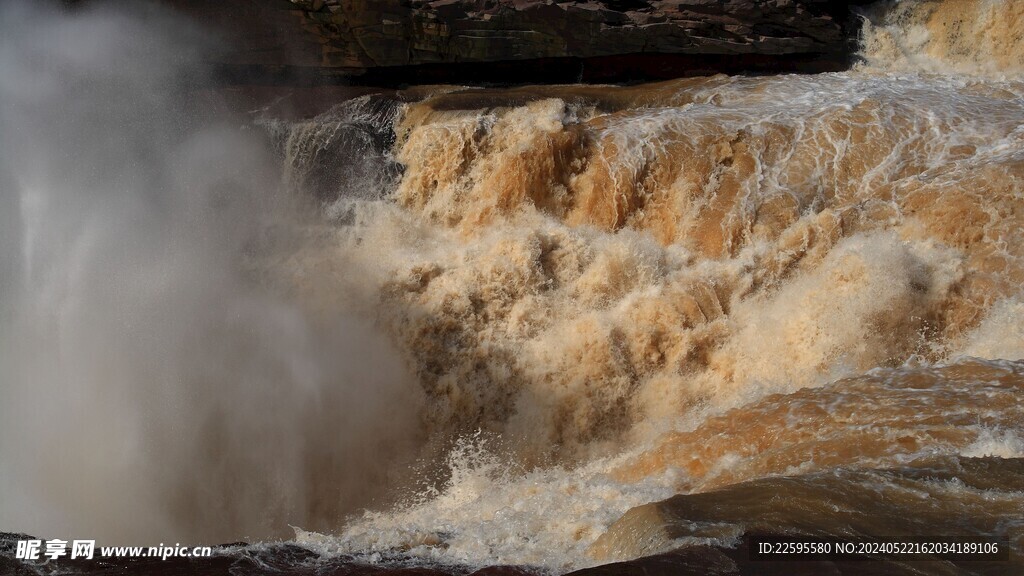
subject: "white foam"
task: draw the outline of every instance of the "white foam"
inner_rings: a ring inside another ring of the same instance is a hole
[[[341,534],[334,537],[298,530],[295,541],[325,555],[358,553],[363,560],[393,558],[396,552],[430,562],[467,564],[477,566],[499,564],[530,565],[561,572],[595,563],[586,553],[587,547],[629,508],[671,496],[676,479],[671,473],[632,484],[616,482],[606,473],[622,460],[598,460],[575,469],[554,466],[523,473],[488,451],[487,444],[477,436],[461,440],[450,455],[451,479],[440,491],[423,493],[415,502],[389,513],[369,512],[349,523]]]
[[[980,431],[976,441],[964,449],[961,454],[970,457],[985,457],[992,456],[1002,458],[1024,458],[1024,439],[1017,430],[994,430],[985,428]]]

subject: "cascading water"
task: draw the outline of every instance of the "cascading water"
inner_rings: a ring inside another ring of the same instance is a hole
[[[884,533],[894,538],[969,518],[949,536],[1007,539],[1018,556],[1024,551],[1021,492],[1024,416],[1018,402],[1024,383],[1024,83],[1019,57],[1023,22],[1015,1],[888,2],[867,8],[861,63],[850,72],[809,76],[711,77],[629,87],[567,86],[476,89],[429,87],[351,101],[315,119],[294,123],[260,119],[284,160],[282,187],[314,197],[321,216],[286,208],[263,178],[248,180],[259,146],[201,132],[160,132],[186,164],[146,160],[143,173],[170,178],[158,187],[132,167],[126,180],[99,178],[95,197],[111,200],[75,208],[64,185],[118,157],[76,141],[66,178],[32,178],[62,172],[27,161],[3,165],[5,218],[18,231],[0,254],[4,267],[4,349],[18,361],[3,367],[5,406],[32,406],[76,380],[83,395],[113,399],[115,417],[98,439],[130,438],[123,450],[166,449],[134,484],[156,503],[160,529],[195,535],[226,511],[233,521],[208,530],[212,538],[300,525],[296,542],[323,555],[448,564],[526,564],[558,572],[706,541],[730,546],[749,527],[809,528],[825,535]],[[4,437],[1,477],[29,497],[28,478],[49,478],[34,491],[49,497],[65,483],[23,460],[20,446]],[[1,519],[41,526],[88,526],[80,517],[51,522],[0,505]],[[46,134],[29,132],[33,159],[58,147]],[[125,465],[114,462],[85,468],[99,482]],[[266,479],[239,494],[228,487],[241,474]],[[794,505],[774,510],[751,505],[771,493]],[[159,125],[148,119],[127,136],[145,141]],[[108,298],[109,279],[139,288]],[[30,429],[44,442],[59,442],[46,423]],[[53,416],[96,414],[58,403]],[[273,503],[270,513],[249,517],[255,501]],[[868,489],[884,496],[871,507],[863,500]],[[207,168],[212,150],[232,152]],[[120,214],[135,207],[145,227]],[[149,200],[137,190],[175,191]],[[123,417],[142,409],[146,423]],[[176,181],[182,170],[200,179]]]

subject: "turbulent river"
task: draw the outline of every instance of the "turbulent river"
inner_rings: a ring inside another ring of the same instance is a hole
[[[867,9],[860,62],[850,72],[803,76],[707,77],[633,86],[562,86],[479,89],[436,86],[350,100],[311,120],[287,121],[260,115],[244,129],[205,120],[183,121],[168,86],[193,62],[170,39],[128,34],[125,46],[92,40],[113,16],[67,24],[94,53],[57,54],[12,32],[6,37],[22,60],[0,57],[0,74],[25,74],[29,81],[3,84],[2,298],[0,442],[3,528],[74,537],[70,530],[117,540],[287,538],[324,556],[355,555],[368,561],[467,565],[520,564],[561,572],[707,542],[728,546],[753,527],[847,538],[949,538],[1008,541],[1017,563],[1024,552],[1024,52],[1024,2],[949,0],[878,5]],[[85,61],[113,59],[139,45],[150,63],[87,75]],[[73,72],[34,76],[17,68],[37,57]]]

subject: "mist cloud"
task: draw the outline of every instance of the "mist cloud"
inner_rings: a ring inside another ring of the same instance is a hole
[[[276,289],[260,272],[259,261],[293,241],[305,218],[280,183],[279,162],[264,143],[237,118],[212,119],[188,96],[203,76],[202,53],[214,40],[182,19],[153,6],[88,8],[69,13],[23,1],[0,5],[0,426],[0,528],[55,538],[96,538],[111,543],[208,542],[287,535],[289,523],[322,529],[336,528],[343,515],[373,500],[390,477],[388,462],[413,452],[417,441],[415,387],[399,356],[358,309],[309,310]]]

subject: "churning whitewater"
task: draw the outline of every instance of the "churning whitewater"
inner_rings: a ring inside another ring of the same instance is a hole
[[[1024,4],[1010,0],[902,1],[867,7],[860,63],[850,72],[802,76],[708,77],[634,86],[563,86],[486,89],[418,86],[392,99],[364,96],[302,123],[260,117],[251,130],[265,132],[283,160],[282,186],[295,197],[313,198],[317,213],[270,193],[260,209],[235,209],[239,186],[261,187],[241,162],[230,182],[198,165],[234,131],[173,136],[179,159],[154,171],[187,169],[212,183],[218,217],[193,223],[190,211],[139,208],[174,239],[182,222],[220,247],[213,253],[192,245],[192,233],[168,250],[161,236],[101,259],[113,271],[154,258],[178,263],[197,295],[170,302],[164,278],[135,279],[161,307],[122,311],[121,321],[156,327],[178,315],[204,319],[199,335],[174,322],[158,341],[132,343],[133,358],[116,358],[88,375],[84,394],[143,376],[157,421],[197,409],[187,395],[207,393],[204,425],[188,431],[200,474],[158,466],[139,498],[179,507],[176,516],[153,509],[154,528],[207,537],[272,536],[295,524],[296,542],[324,555],[354,554],[369,562],[531,565],[558,572],[710,542],[729,546],[751,527],[814,529],[820,535],[942,536],[1007,541],[1016,555],[1024,554],[1024,361]],[[21,167],[11,167],[21,228],[22,301],[4,312],[31,324],[41,312],[26,303],[52,297],[65,312],[24,346],[60,344],[70,354],[87,354],[93,330],[115,332],[112,303],[89,309],[69,282],[100,289],[88,267],[59,282],[31,264],[50,248],[40,230],[58,208]],[[105,241],[102,217],[65,244],[68,262]],[[141,445],[166,446],[158,424],[130,424]],[[38,378],[63,366],[27,360],[7,369]],[[203,354],[223,354],[230,360],[211,372]],[[235,475],[264,478],[233,494]],[[236,467],[232,472],[214,464],[223,456]],[[956,534],[927,532],[948,524]]]
[[[381,322],[412,359],[424,398],[422,419],[429,438],[463,438],[447,458],[452,472],[436,493],[352,520],[334,538],[300,532],[299,541],[329,552],[391,551],[438,561],[535,564],[558,570],[667,551],[683,542],[729,542],[741,533],[745,515],[704,528],[622,528],[615,522],[626,510],[650,501],[784,475],[817,474],[806,481],[850,496],[868,481],[903,490],[896,480],[845,477],[841,469],[930,466],[949,471],[964,457],[1024,457],[1024,415],[1019,404],[1024,366],[1024,327],[1024,226],[1024,87],[1020,75],[1022,8],[1013,2],[906,2],[874,7],[865,26],[863,62],[850,73],[811,76],[715,77],[630,87],[561,87],[494,90],[427,89],[395,114],[394,159],[405,169],[386,202],[342,201],[354,224],[337,228],[333,259],[373,272]],[[997,501],[986,514],[1002,520],[974,528],[977,534],[1020,540],[1024,499],[1016,492],[977,488]],[[969,497],[955,494],[938,505],[949,519],[970,512]],[[833,536],[856,525],[835,519]],[[637,542],[652,530],[669,536]]]

